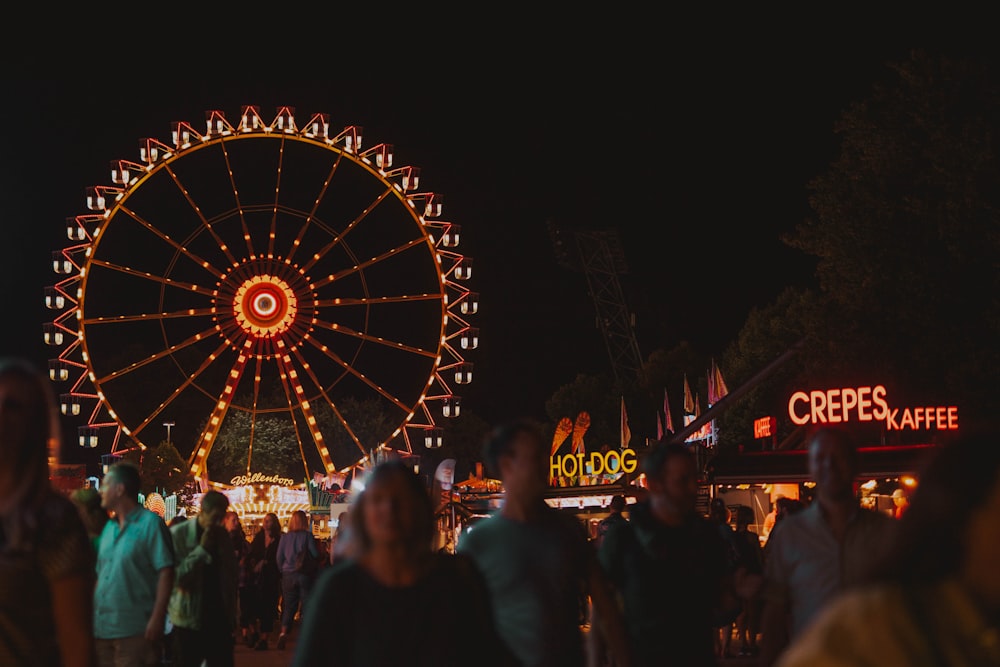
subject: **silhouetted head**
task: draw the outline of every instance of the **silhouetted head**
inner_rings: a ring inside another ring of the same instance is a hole
[[[626,506],[626,498],[622,495],[616,495],[612,497],[609,503],[609,510],[613,513],[619,513],[623,512]]]
[[[643,459],[642,470],[646,476],[651,503],[660,507],[673,516],[682,517],[694,512],[697,496],[697,465],[693,454],[684,444],[674,443],[657,443]]]
[[[917,475],[918,485],[911,497],[908,510],[900,518],[888,555],[875,569],[875,578],[917,585],[958,576],[993,614],[1000,613],[1000,524],[997,518],[1000,514],[1000,429],[986,432],[969,433],[936,449]]]
[[[4,513],[21,504],[35,504],[49,487],[49,457],[59,455],[60,429],[55,399],[49,380],[25,360],[15,358],[0,361],[0,458],[3,462],[0,471],[0,508]]]
[[[817,497],[822,500],[836,502],[845,502],[853,498],[854,494],[853,484],[858,472],[858,459],[856,447],[852,437],[845,429],[825,426],[814,431],[808,439],[808,464],[810,477],[816,483]]]
[[[402,461],[394,459],[376,465],[366,477],[364,489],[355,500],[350,519],[351,536],[361,554],[375,547],[399,545],[414,554],[430,552],[434,533],[433,511],[429,493],[420,477]]]
[[[506,423],[496,427],[487,437],[485,445],[485,457],[490,471],[502,481],[506,494],[526,500],[541,500],[548,486],[548,452],[545,446],[540,426],[532,420],[523,419]]]

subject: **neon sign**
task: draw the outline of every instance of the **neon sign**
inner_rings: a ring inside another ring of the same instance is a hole
[[[755,420],[753,424],[754,432],[754,438],[757,439],[768,438],[773,437],[776,431],[776,420],[772,416],[767,416]]]
[[[295,482],[290,478],[285,478],[275,474],[269,476],[255,471],[255,473],[244,475],[239,475],[232,478],[230,482],[231,486],[244,486],[254,484],[270,484],[286,486],[292,486]]]
[[[638,465],[635,451],[631,449],[624,449],[620,452],[612,450],[605,452],[599,452],[568,454],[550,457],[550,474],[553,478],[564,477],[575,477],[579,475],[590,475],[613,474],[620,472],[633,473]]]
[[[788,403],[788,415],[795,425],[814,424],[883,421],[887,430],[932,430],[958,430],[958,406],[930,406],[895,408],[891,407],[886,397],[886,388],[882,385],[851,388],[837,388],[824,390],[800,391],[793,393]]]

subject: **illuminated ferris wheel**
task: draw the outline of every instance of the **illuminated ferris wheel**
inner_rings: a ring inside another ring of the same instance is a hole
[[[61,349],[49,362],[50,378],[61,385],[61,411],[84,418],[79,444],[94,448],[107,437],[112,455],[160,441],[161,425],[189,424],[189,436],[174,440],[196,478],[209,480],[209,456],[219,435],[235,419],[248,426],[246,471],[250,471],[255,433],[267,419],[288,419],[295,435],[288,454],[302,459],[305,470],[343,471],[380,446],[412,452],[412,441],[439,447],[442,435],[435,416],[457,417],[461,404],[455,388],[472,381],[472,365],[462,355],[478,346],[478,331],[466,319],[478,310],[478,295],[467,288],[473,261],[459,254],[460,226],[441,219],[443,195],[420,190],[420,168],[393,165],[393,146],[382,143],[363,150],[361,126],[331,132],[327,114],[316,114],[300,127],[291,107],[281,107],[269,123],[254,106],[246,106],[234,126],[220,110],[208,111],[203,132],[185,122],[173,122],[170,143],[141,139],[137,162],[116,159],[111,165],[111,185],[86,188],[87,213],[66,219],[69,246],[52,254],[53,270],[62,278],[45,291],[46,306],[60,313],[44,326],[44,341]],[[352,402],[382,416],[377,426],[362,426],[343,407]]]

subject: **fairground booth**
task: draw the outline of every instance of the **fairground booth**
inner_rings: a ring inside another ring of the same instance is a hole
[[[743,451],[715,456],[706,465],[706,475],[713,497],[722,498],[735,515],[735,508],[742,505],[754,509],[754,524],[750,527],[765,541],[773,524],[775,504],[781,496],[806,503],[812,499],[815,486],[809,474],[806,437],[811,430],[822,425],[834,425],[846,428],[854,437],[858,447],[858,472],[855,489],[862,506],[898,517],[907,507],[908,499],[919,483],[919,473],[925,460],[945,438],[959,429],[959,415],[957,406],[903,406],[895,404],[883,384],[859,387],[814,389],[794,392],[787,400],[787,411],[782,417],[795,426],[791,435],[778,442],[778,419],[770,414],[756,419],[753,425],[755,444]]]

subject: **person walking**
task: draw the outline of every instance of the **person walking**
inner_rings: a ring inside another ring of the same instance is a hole
[[[319,551],[314,538],[309,528],[307,515],[303,510],[294,511],[289,520],[289,530],[282,538],[278,546],[276,558],[278,568],[281,573],[282,599],[281,628],[276,644],[277,649],[284,649],[297,615],[301,613],[318,570]]]
[[[97,643],[98,659],[100,667],[151,667],[159,665],[163,657],[167,607],[175,576],[176,558],[168,527],[160,516],[138,503],[141,481],[139,469],[130,462],[119,462],[109,468],[100,486],[102,506],[113,518],[105,524],[100,538],[97,557],[97,584],[94,593],[94,631]]]
[[[881,556],[897,522],[888,515],[861,507],[853,485],[858,471],[857,450],[847,430],[826,425],[817,429],[807,438],[809,474],[815,483],[815,499],[804,509],[783,519],[779,529],[772,531],[765,549],[764,604],[761,620],[761,665],[765,667],[772,665],[790,641],[802,633],[817,614],[839,593],[862,578],[868,564]]]
[[[642,468],[648,483],[648,497],[632,506],[629,522],[609,529],[598,553],[598,559],[621,597],[634,663],[640,667],[666,666],[695,667],[713,667],[717,664],[715,643],[720,617],[726,617],[737,604],[737,583],[731,573],[727,546],[718,525],[697,513],[697,468],[693,453],[683,444],[657,443],[642,460]],[[760,582],[741,579],[739,585],[750,587]]]
[[[174,643],[173,654],[175,667],[234,667],[234,633],[238,623],[237,599],[238,568],[231,539],[222,522],[229,505],[228,497],[219,491],[209,490],[203,495],[197,516],[170,529],[178,562],[176,581],[170,598],[169,613],[173,626]]]
[[[22,358],[0,360],[0,493],[0,613],[0,664],[22,667],[95,667],[96,654],[93,636],[93,590],[95,575],[95,554],[74,503],[51,486],[49,459],[58,455],[61,439],[58,412],[49,380]]]
[[[755,516],[752,507],[740,505],[736,512],[735,540],[739,562],[748,574],[758,577],[763,576],[763,550],[758,533],[749,530],[749,526],[754,522]],[[741,598],[741,611],[736,620],[736,636],[740,643],[739,653],[740,657],[756,656],[758,652],[759,621],[761,606],[759,590]]]
[[[596,545],[598,549],[605,535],[612,526],[619,525],[628,521],[624,516],[624,511],[626,507],[626,501],[625,496],[619,494],[612,497],[609,503],[609,515],[601,520],[598,524],[597,530]]]
[[[254,650],[265,650],[269,648],[268,639],[278,621],[279,605],[281,598],[281,574],[277,565],[277,552],[282,536],[280,521],[275,513],[266,513],[263,519],[261,527],[251,541],[248,559],[248,573],[250,577],[250,584],[247,591],[250,602],[251,634]]]
[[[248,570],[248,558],[250,545],[238,514],[230,509],[225,515],[223,521],[223,526],[227,531],[233,544],[238,570],[237,602],[239,610],[239,625],[241,638],[245,644],[252,647],[255,641],[252,637],[252,632],[251,628],[252,594],[250,590],[250,576]]]
[[[883,556],[874,561],[866,577],[831,601],[779,657],[778,667],[838,667],[846,665],[890,665],[897,667],[945,666],[950,667],[1000,667],[1000,527],[1000,430],[995,429],[969,432],[938,447],[918,472],[919,483]]]
[[[469,557],[438,552],[433,549],[434,521],[430,495],[419,477],[399,459],[378,464],[366,478],[366,486],[354,503],[352,524],[355,528],[356,557],[340,561],[321,574],[304,609],[301,632],[292,667],[312,667],[320,664],[341,667],[462,667],[473,664],[483,667],[514,667],[513,657],[504,648],[497,636],[485,581]],[[391,628],[391,639],[386,638],[386,628]]]
[[[457,551],[472,558],[486,579],[500,637],[525,667],[581,667],[585,662],[585,648],[594,649],[592,644],[585,645],[581,622],[584,613],[580,600],[589,598],[593,608],[591,633],[598,633],[620,666],[631,664],[619,608],[582,524],[574,516],[561,513],[545,503],[544,495],[548,482],[547,449],[538,424],[528,420],[517,420],[497,426],[488,436],[485,449],[487,463],[504,485],[504,497],[500,510],[477,524],[458,541]]]

